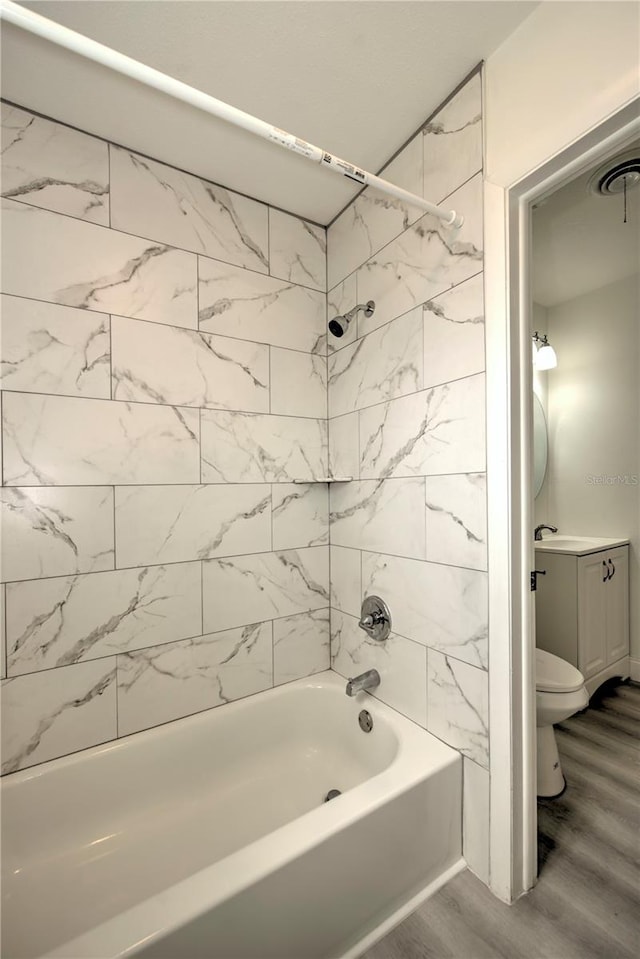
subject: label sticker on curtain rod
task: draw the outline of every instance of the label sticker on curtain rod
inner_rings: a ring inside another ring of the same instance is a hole
[[[319,157],[319,149],[301,139],[278,128],[272,127],[268,135],[268,139],[292,151],[310,158]]]
[[[321,161],[324,165],[332,167],[345,176],[362,184],[366,183],[365,172],[342,160],[327,153],[324,153]]]

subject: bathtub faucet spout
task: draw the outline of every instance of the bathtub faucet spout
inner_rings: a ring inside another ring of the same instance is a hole
[[[351,697],[363,690],[371,690],[376,688],[380,683],[380,675],[376,669],[371,669],[354,678],[349,679],[346,685],[346,694]]]

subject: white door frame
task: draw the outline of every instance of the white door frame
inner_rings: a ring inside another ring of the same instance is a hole
[[[531,205],[619,150],[640,135],[640,100],[629,104],[506,190],[487,181],[484,188],[486,253],[485,278],[487,401],[488,548],[490,649],[489,708],[491,738],[490,761],[490,885],[495,894],[509,903],[534,886],[537,874],[535,679],[533,599],[528,578],[534,562],[531,462],[532,450],[532,356],[530,332],[531,292]]]

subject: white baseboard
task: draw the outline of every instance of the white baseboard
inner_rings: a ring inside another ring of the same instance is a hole
[[[640,683],[640,659],[630,658],[629,662],[630,672],[630,679],[634,682]]]

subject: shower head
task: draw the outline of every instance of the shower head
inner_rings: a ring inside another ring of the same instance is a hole
[[[329,330],[335,337],[340,338],[344,335],[347,330],[350,323],[359,311],[363,311],[366,317],[372,316],[375,310],[375,302],[371,300],[364,304],[359,304],[354,307],[343,315],[338,315],[329,322],[328,326]]]

